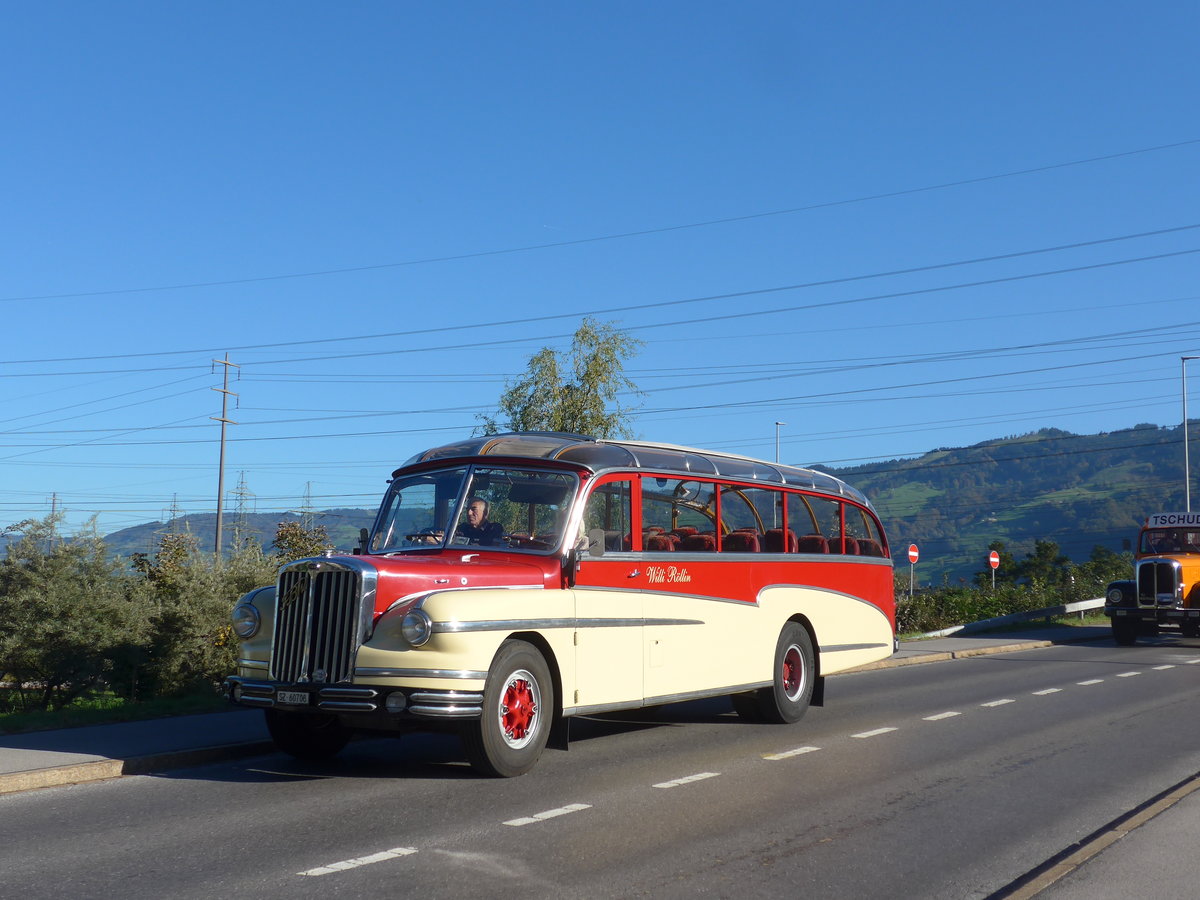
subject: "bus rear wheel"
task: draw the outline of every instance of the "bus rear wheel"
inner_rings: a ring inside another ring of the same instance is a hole
[[[512,777],[524,774],[533,768],[547,743],[554,712],[554,689],[548,666],[539,651],[530,644],[519,640],[510,640],[502,644],[490,669],[484,690],[483,711],[479,720],[466,726],[462,735],[469,763],[480,773],[496,777]]]
[[[797,722],[802,718],[810,705],[816,678],[815,655],[811,639],[807,630],[797,622],[788,622],[783,628],[777,641],[773,664],[773,685],[750,694],[740,694],[733,697],[734,707],[739,716],[750,721],[786,724]]]

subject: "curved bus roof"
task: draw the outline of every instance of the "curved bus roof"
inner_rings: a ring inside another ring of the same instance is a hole
[[[595,473],[613,469],[641,469],[678,474],[722,477],[742,482],[755,481],[767,484],[788,486],[850,499],[871,509],[871,504],[862,493],[834,476],[810,469],[783,465],[736,455],[659,443],[601,440],[577,434],[558,432],[523,432],[479,436],[426,450],[413,456],[395,474],[410,466],[434,461],[491,456],[560,460],[581,466]]]

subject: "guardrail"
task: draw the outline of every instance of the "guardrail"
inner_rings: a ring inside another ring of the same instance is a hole
[[[1048,619],[1103,608],[1106,602],[1103,597],[1094,599],[1063,604],[1042,609],[1015,613],[926,633],[921,637],[944,637],[952,635],[984,631],[1010,624],[1017,624],[1038,619]]]

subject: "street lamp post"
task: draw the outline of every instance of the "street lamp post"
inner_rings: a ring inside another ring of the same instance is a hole
[[[1200,359],[1198,356],[1181,356],[1181,363],[1182,424],[1183,428],[1185,500],[1185,511],[1190,512],[1190,476],[1189,453],[1188,424],[1186,363],[1191,360]]]
[[[780,462],[780,427],[787,424],[786,422],[776,421],[775,423],[775,462]]]

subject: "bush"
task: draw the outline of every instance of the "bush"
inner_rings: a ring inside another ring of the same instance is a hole
[[[0,711],[61,708],[99,685],[112,673],[113,661],[125,647],[141,643],[149,625],[144,606],[139,601],[134,580],[119,571],[94,529],[74,538],[63,538],[57,533],[58,517],[25,521],[5,531],[20,534],[0,564],[0,677],[8,686],[0,692]]]

